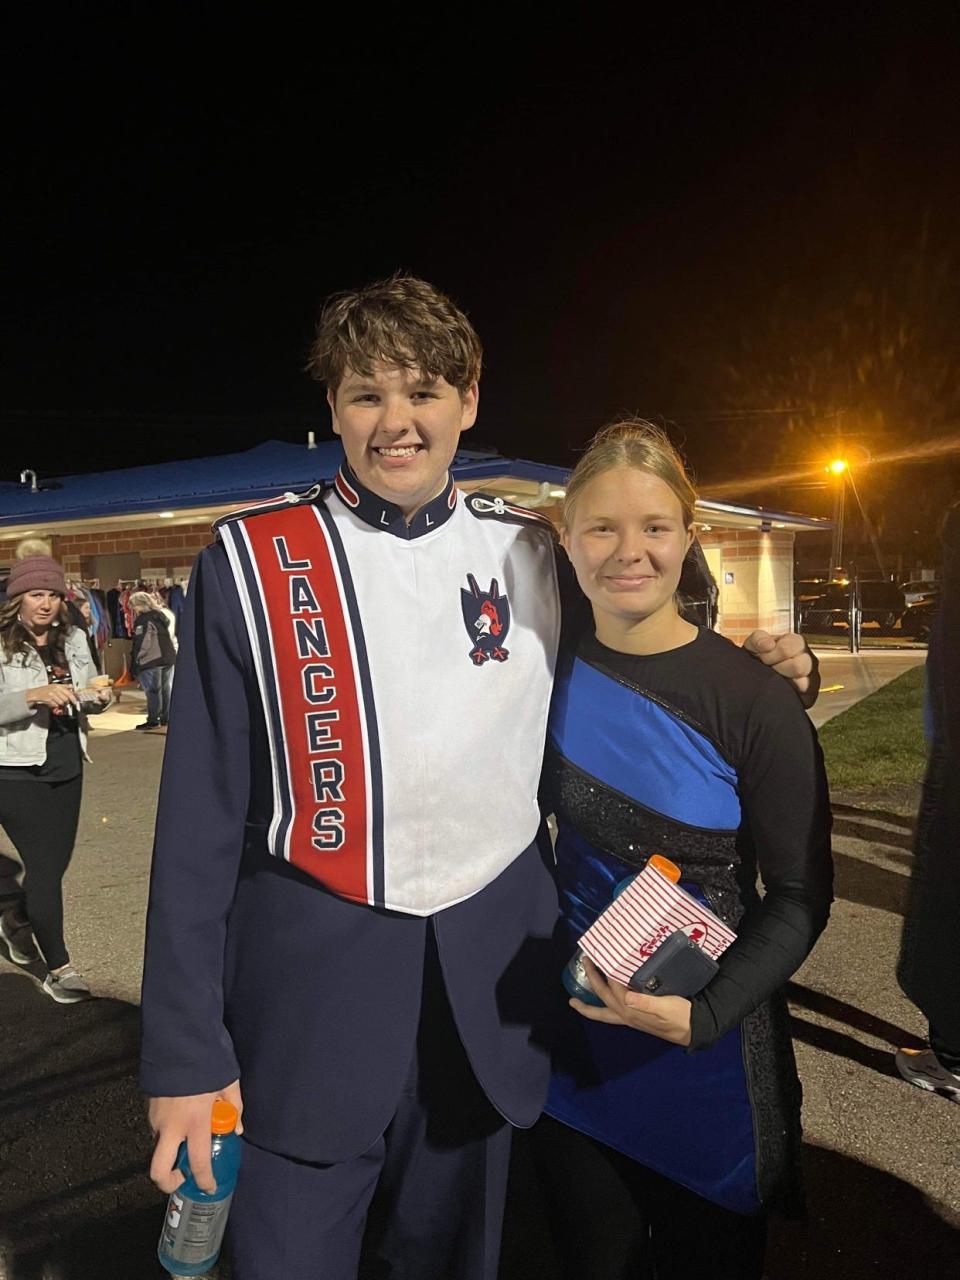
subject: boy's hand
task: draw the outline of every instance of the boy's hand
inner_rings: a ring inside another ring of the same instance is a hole
[[[211,1164],[211,1111],[214,1102],[221,1098],[233,1104],[242,1118],[243,1106],[238,1079],[219,1091],[199,1095],[150,1098],[148,1105],[148,1121],[157,1141],[150,1167],[150,1176],[159,1189],[168,1194],[177,1189],[186,1179],[180,1170],[174,1167],[181,1142],[186,1141],[188,1158],[192,1175],[200,1189],[209,1193],[217,1191]],[[236,1133],[243,1133],[242,1121],[238,1120]]]
[[[800,634],[790,632],[777,638],[762,630],[756,630],[748,636],[743,645],[746,650],[766,665],[772,666],[778,674],[792,681],[804,707],[808,708],[814,704],[818,696],[820,685],[819,665]]]

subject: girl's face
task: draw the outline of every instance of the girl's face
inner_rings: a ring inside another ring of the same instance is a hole
[[[562,540],[581,587],[594,608],[595,615],[604,614],[629,624],[666,611],[676,612],[674,597],[679,581],[683,561],[694,535],[685,525],[680,501],[671,488],[658,477],[633,467],[621,466],[599,474],[584,487],[573,506]]]
[[[32,590],[24,593],[21,598],[19,617],[24,626],[35,632],[43,632],[58,618],[63,598],[59,593],[45,590]]]

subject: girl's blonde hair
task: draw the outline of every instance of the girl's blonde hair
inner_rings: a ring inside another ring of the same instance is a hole
[[[644,419],[632,418],[605,425],[592,438],[568,481],[563,507],[564,524],[569,527],[573,509],[584,488],[599,475],[619,467],[630,467],[655,476],[663,481],[674,493],[681,505],[684,527],[688,529],[693,522],[697,494],[681,456],[662,429]]]

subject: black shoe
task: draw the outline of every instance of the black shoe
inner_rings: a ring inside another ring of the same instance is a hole
[[[135,726],[135,730],[150,730],[158,728],[161,722],[148,720]]]

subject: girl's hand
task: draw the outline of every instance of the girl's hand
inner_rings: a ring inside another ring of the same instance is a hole
[[[113,696],[112,691],[113,679],[107,676],[101,675],[93,678],[90,682],[89,690],[97,695],[98,702],[102,705],[109,705]]]
[[[569,1003],[582,1017],[614,1025],[625,1025],[678,1045],[689,1045],[691,1038],[691,1003],[687,998],[676,996],[652,996],[632,991],[618,982],[606,979],[585,954],[582,962],[594,992],[603,1002],[603,1008],[587,1005],[574,998]]]
[[[62,685],[46,684],[26,691],[26,701],[29,706],[37,706],[44,705],[53,709],[63,707],[70,703],[79,704],[79,699],[73,688],[68,685]]]

